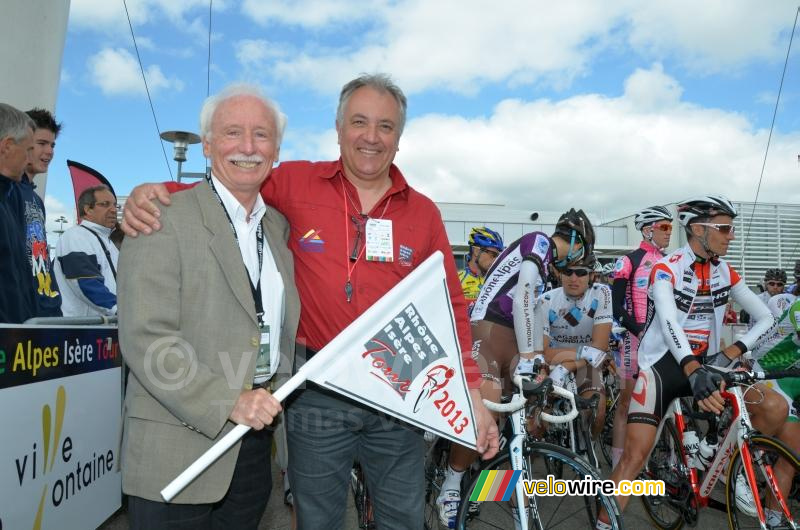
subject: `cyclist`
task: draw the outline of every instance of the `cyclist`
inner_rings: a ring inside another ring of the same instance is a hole
[[[497,232],[485,227],[474,227],[471,231],[468,239],[469,251],[465,268],[458,273],[464,295],[470,312],[483,284],[485,275],[498,255],[504,250],[503,238]]]
[[[754,369],[769,372],[784,370],[797,366],[800,361],[800,299],[796,299],[782,314],[779,321],[778,328],[788,327],[791,332],[762,354],[758,353],[760,349],[756,351]],[[789,415],[786,422],[776,435],[783,441],[796,453],[800,450],[800,416],[793,402],[800,397],[800,378],[784,378],[784,379],[768,381],[767,385],[785,399],[789,410]],[[775,475],[781,492],[786,500],[791,487],[795,469],[782,459],[775,465]],[[766,513],[768,527],[777,527],[781,522],[782,514],[775,500],[771,498],[767,502]],[[771,302],[779,297],[774,296]]]
[[[595,422],[591,427],[593,439],[601,432],[605,419],[605,390],[600,369],[609,356],[607,352],[612,326],[612,294],[608,285],[590,281],[591,274],[597,261],[593,253],[583,259],[562,269],[558,272],[562,286],[545,293],[541,296],[541,315],[544,358],[552,366],[559,365],[568,371],[567,379],[573,381],[579,395],[587,399],[595,393],[601,394]],[[552,371],[551,376],[557,384],[562,383]]]
[[[800,259],[795,261],[793,273],[794,279],[794,283],[786,286],[785,288],[785,292],[793,294],[796,296],[800,296]]]
[[[688,243],[659,261],[651,271],[648,298],[648,317],[638,351],[639,371],[629,408],[627,430],[623,454],[611,477],[617,485],[622,480],[632,480],[638,476],[654,443],[659,422],[672,400],[677,397],[693,395],[701,409],[720,414],[725,404],[719,392],[721,377],[711,366],[728,367],[775,325],[775,319],[766,307],[722,258],[727,252],[729,244],[734,238],[733,220],[738,213],[732,203],[722,195],[710,195],[691,199],[678,204],[679,221],[686,231]],[[757,385],[744,394],[752,404],[748,407],[754,427],[768,435],[775,434],[784,423],[788,409],[781,397],[763,385]],[[730,295],[752,315],[756,322],[753,328],[734,343],[719,351],[723,314]],[[610,529],[606,513],[601,511],[597,524],[598,529]],[[617,498],[621,510],[627,505],[629,497],[621,496]]]
[[[787,275],[782,269],[774,268],[769,268],[765,272],[762,283],[765,289],[758,296],[765,305],[769,302],[771,298],[784,292],[784,287],[787,280]],[[751,324],[750,319],[750,315],[743,309],[740,314],[740,321],[745,324]]]
[[[622,453],[627,422],[627,414],[638,366],[637,352],[639,343],[639,338],[643,330],[647,311],[647,295],[648,281],[651,269],[664,255],[663,250],[669,245],[672,229],[673,216],[669,210],[661,205],[644,208],[634,216],[634,227],[642,233],[642,240],[638,249],[616,260],[612,292],[615,319],[627,330],[620,345],[620,355],[622,363],[618,370],[621,391],[613,422],[612,441],[612,470],[616,465]]]
[[[571,209],[558,218],[552,238],[543,232],[527,233],[509,245],[498,257],[488,272],[471,314],[473,339],[473,355],[478,362],[485,380],[481,388],[485,398],[496,402],[500,400],[503,378],[507,379],[517,357],[524,356],[532,367],[534,350],[542,351],[541,339],[534,346],[534,309],[538,296],[543,292],[552,268],[561,269],[581,259],[594,249],[594,233],[591,223],[582,210]],[[459,445],[452,445],[448,470],[437,501],[441,524],[454,528],[460,499],[460,484],[464,471],[475,459],[475,453]]]

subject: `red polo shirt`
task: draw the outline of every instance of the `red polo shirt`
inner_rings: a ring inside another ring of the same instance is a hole
[[[355,263],[350,258],[356,237],[356,225],[349,217],[361,212],[357,190],[344,176],[341,160],[328,162],[285,161],[274,169],[261,190],[263,199],[286,217],[290,226],[289,247],[294,256],[296,282],[301,303],[301,314],[297,340],[317,352],[436,250],[443,252],[448,287],[456,320],[465,374],[470,389],[480,386],[480,370],[471,356],[472,341],[466,305],[449,243],[439,210],[430,199],[410,187],[397,167],[392,165],[390,169],[391,187],[369,213],[370,217],[392,220],[394,262],[366,261],[363,253]],[[351,301],[347,301],[345,288],[349,269],[352,288]],[[358,249],[364,248],[365,237],[363,228]],[[177,190],[179,186],[171,185],[170,190]]]

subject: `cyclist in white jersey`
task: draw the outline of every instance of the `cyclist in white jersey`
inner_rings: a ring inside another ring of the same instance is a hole
[[[605,419],[605,390],[600,369],[609,358],[607,351],[612,327],[612,294],[608,285],[590,281],[591,273],[596,262],[593,253],[579,263],[567,267],[558,272],[562,286],[541,295],[541,314],[544,355],[546,362],[552,367],[551,376],[556,383],[563,385],[565,378],[574,379],[579,394],[587,399],[594,393],[601,394],[595,423],[592,427],[592,434],[595,438],[602,429]]]
[[[701,409],[720,414],[725,403],[718,390],[723,379],[713,367],[727,368],[774,327],[775,319],[767,308],[720,256],[724,256],[734,236],[733,220],[738,212],[727,198],[718,195],[694,198],[678,204],[679,221],[687,233],[688,244],[660,260],[651,272],[647,321],[639,349],[639,372],[629,408],[628,423],[623,454],[611,477],[616,483],[637,478],[655,440],[658,424],[671,401],[676,397],[694,396]],[[745,393],[753,426],[765,434],[773,435],[781,428],[787,416],[788,408],[780,396],[762,384]],[[756,320],[754,327],[738,340],[723,350],[719,350],[723,318],[730,295]],[[596,528],[604,530],[610,528],[605,512],[600,512]],[[623,511],[630,497],[616,497]]]
[[[542,352],[541,334],[536,337],[534,319],[537,298],[543,291],[548,279],[555,269],[563,268],[583,258],[584,254],[592,253],[594,243],[594,233],[591,223],[582,210],[571,209],[559,218],[552,236],[539,232],[527,233],[506,247],[486,274],[485,280],[471,313],[473,342],[473,354],[485,380],[481,388],[485,399],[499,402],[503,383],[507,383],[519,357],[529,359],[531,366],[535,350]],[[449,466],[438,500],[440,523],[453,528],[460,500],[460,482],[465,469],[475,460],[476,453],[459,445],[452,445]]]

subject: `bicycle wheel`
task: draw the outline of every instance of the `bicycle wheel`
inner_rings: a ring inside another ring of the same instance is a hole
[[[639,478],[650,480],[663,480],[665,485],[665,496],[645,496],[641,497],[646,512],[654,525],[663,530],[676,530],[681,528],[684,523],[683,515],[685,507],[689,506],[692,500],[689,480],[683,460],[683,448],[678,439],[677,432],[672,419],[666,419],[663,426],[659,437]]]
[[[756,479],[759,498],[763,508],[772,507],[779,511],[772,489],[774,483],[770,479],[780,459],[783,465],[794,471],[795,478],[800,470],[800,461],[795,453],[779,440],[769,436],[755,434],[747,442],[751,455],[751,460]],[[732,457],[727,476],[726,497],[730,527],[744,529],[761,527],[748,485],[745,479],[738,479],[739,475],[743,475],[744,465],[741,452],[737,447]],[[800,500],[796,494],[790,490],[784,496],[795,523],[800,521]],[[742,487],[748,489],[746,493],[741,492]],[[787,523],[783,517],[782,524]]]
[[[351,488],[357,515],[358,528],[364,530],[371,530],[375,528],[371,501],[366,486],[362,469],[359,464],[355,464],[351,472]]]
[[[608,386],[606,388],[607,395],[606,402],[606,417],[604,425],[599,437],[598,442],[602,456],[608,466],[612,466],[612,458],[611,449],[613,445],[613,423],[618,401],[619,401],[616,389]]]
[[[613,528],[621,530],[622,524],[618,507],[613,497],[601,495],[593,496],[580,496],[573,493],[562,496],[537,496],[528,498],[527,510],[529,522],[528,528],[540,530],[557,529],[593,528],[596,522],[597,511],[602,505],[609,514]],[[543,478],[547,475],[547,461],[556,461],[560,463],[565,480],[583,480],[587,475],[597,480],[597,473],[567,449],[545,443],[535,442],[524,448],[524,459],[525,467],[520,480],[532,477]],[[512,502],[486,501],[479,503],[480,511],[476,514],[470,514],[465,502],[460,508],[456,527],[460,529],[481,528],[511,529],[517,526],[512,510]],[[510,458],[508,454],[503,454],[483,466],[481,470],[510,470]],[[481,473],[476,473],[462,496],[465,500],[472,497],[480,481]]]
[[[429,448],[426,456],[425,467],[425,498],[424,523],[426,530],[434,530],[438,528],[438,511],[436,502],[440,493],[448,463],[449,452],[448,447],[448,442],[438,438]]]

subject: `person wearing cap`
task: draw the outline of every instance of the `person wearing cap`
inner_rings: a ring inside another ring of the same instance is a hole
[[[614,281],[612,290],[613,298],[614,316],[618,323],[627,330],[620,345],[620,355],[621,363],[617,372],[620,378],[621,392],[614,419],[611,451],[612,459],[612,468],[616,466],[622,453],[625,436],[627,413],[638,367],[637,351],[640,337],[643,330],[647,311],[647,294],[649,274],[654,265],[664,256],[664,250],[669,244],[672,231],[672,213],[666,208],[658,205],[645,208],[637,213],[634,218],[635,228],[642,233],[642,241],[637,249],[619,258],[615,263],[613,277]]]
[[[519,370],[532,370],[535,351],[542,353],[541,335],[536,337],[534,313],[538,298],[545,289],[546,283],[557,271],[577,262],[593,252],[595,237],[591,222],[582,210],[571,209],[558,218],[552,237],[540,231],[527,233],[509,245],[497,258],[487,273],[483,285],[471,313],[473,344],[473,356],[477,359],[483,380],[480,393],[487,399],[498,403],[504,381],[500,375],[514,373],[514,365]],[[449,465],[437,502],[440,522],[447,527],[454,527],[460,501],[460,482],[465,470],[475,460],[475,453],[460,446],[452,446]],[[597,354],[587,349],[585,353],[589,362],[595,360]]]
[[[458,274],[462,289],[470,312],[483,284],[485,275],[497,257],[504,249],[503,240],[499,233],[486,227],[475,227],[471,230],[468,242],[469,250],[465,267]]]
[[[722,259],[735,235],[734,219],[738,211],[728,199],[720,195],[707,195],[680,202],[677,208],[679,221],[686,231],[688,243],[659,261],[651,270],[648,297],[655,310],[642,336],[638,351],[639,370],[628,412],[628,423],[623,453],[610,478],[618,485],[622,480],[633,480],[638,476],[655,441],[658,426],[673,399],[693,395],[702,410],[720,415],[725,403],[719,391],[722,378],[717,368],[730,368],[739,356],[754,346],[760,337],[775,325],[775,318],[729,264]],[[787,416],[788,408],[782,398],[764,385],[758,384],[746,391],[745,396],[753,426],[762,433],[773,435],[781,428]],[[756,321],[754,327],[732,344],[720,350],[722,323],[729,296],[749,311]],[[601,510],[595,527],[602,530],[610,529],[607,514]],[[617,500],[622,511],[631,497],[619,496]],[[737,497],[737,506],[747,503],[749,499]]]

